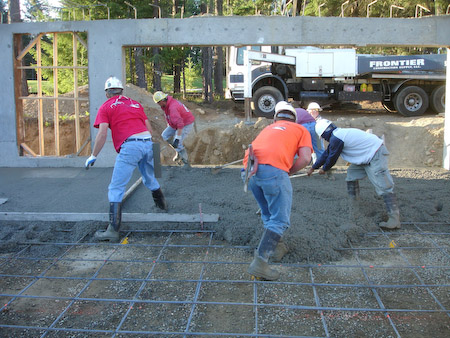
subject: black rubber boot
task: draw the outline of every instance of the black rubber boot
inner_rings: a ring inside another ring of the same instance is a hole
[[[347,181],[347,187],[348,195],[349,195],[351,199],[356,200],[360,199],[359,198],[360,191],[359,186],[359,181],[355,180],[357,181]]]
[[[160,187],[159,189],[152,191],[153,200],[154,200],[156,206],[161,209],[163,210],[167,210],[167,204],[164,196]]]
[[[254,258],[248,269],[248,273],[255,277],[260,278],[267,280],[274,280],[278,279],[280,274],[277,270],[271,269],[268,263],[269,258],[273,255],[277,245],[281,238],[281,236],[274,232],[266,229],[262,237],[258,247],[254,254]]]
[[[189,160],[188,161],[188,156],[187,152],[185,148],[183,148],[179,153],[181,157],[182,163],[183,161],[183,167],[186,168],[190,167]]]
[[[396,196],[393,192],[388,194],[384,194],[383,197],[385,203],[389,218],[386,222],[382,222],[378,225],[382,228],[389,229],[399,229],[401,228],[400,219],[400,215],[398,206]]]
[[[347,190],[349,198],[349,216],[352,221],[356,223],[358,223],[359,222],[361,218],[359,204],[359,194],[360,196],[359,181],[357,180],[353,181],[347,181]]]
[[[122,217],[121,202],[110,202],[110,212],[109,214],[110,222],[106,230],[100,230],[95,233],[95,238],[98,240],[102,240],[107,241],[105,240],[116,242],[119,240],[119,232],[121,224],[121,215]]]

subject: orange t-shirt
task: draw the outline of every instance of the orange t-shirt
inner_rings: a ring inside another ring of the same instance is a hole
[[[304,147],[308,147],[312,150],[311,136],[307,129],[301,125],[290,121],[280,120],[264,128],[252,143],[254,154],[257,159],[259,164],[267,164],[280,169],[288,173],[294,162],[294,158],[297,153],[299,148]],[[244,162],[244,168],[247,164],[248,154],[248,149],[245,153]]]

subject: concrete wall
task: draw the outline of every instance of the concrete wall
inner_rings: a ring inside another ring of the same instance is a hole
[[[279,45],[376,46],[407,46],[446,47],[450,46],[450,16],[442,16],[413,19],[375,18],[302,17],[213,17],[209,16],[181,19],[166,19],[116,20],[6,24],[0,25],[0,57],[1,63],[0,92],[0,120],[0,167],[75,167],[84,165],[85,157],[73,158],[41,157],[36,158],[20,157],[17,150],[16,123],[13,72],[13,34],[19,33],[35,35],[39,33],[83,31],[88,33],[89,90],[91,126],[98,109],[105,100],[104,90],[104,81],[112,74],[124,80],[124,64],[123,47],[132,46],[205,46],[220,45],[224,46],[239,45]],[[106,144],[95,166],[112,166],[115,156],[112,145]],[[447,118],[450,109],[448,104],[446,108]],[[96,131],[91,127],[93,140]]]

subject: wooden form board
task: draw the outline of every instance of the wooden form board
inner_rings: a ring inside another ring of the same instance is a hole
[[[89,221],[109,221],[109,213],[74,213],[26,212],[0,212],[0,221],[64,221],[68,222]],[[180,214],[158,213],[122,213],[122,222],[187,222],[217,222],[219,218],[219,214]]]

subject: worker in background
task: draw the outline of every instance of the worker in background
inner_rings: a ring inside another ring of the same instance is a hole
[[[318,103],[314,102],[310,102],[307,108],[307,111],[309,114],[314,120],[316,122],[323,118],[320,114],[322,110],[321,106]],[[313,148],[314,146],[315,137],[319,139],[315,141],[320,145],[320,155],[318,154],[316,158],[313,158],[313,162],[314,164],[317,160],[323,153],[325,148],[324,145],[323,139],[316,134],[315,129],[315,123],[313,132],[314,136],[313,138],[312,136]],[[326,178],[330,180],[335,180],[334,171],[332,168],[325,173],[326,174]],[[310,128],[308,130],[311,132]],[[316,151],[315,149],[314,147],[314,151]]]
[[[306,110],[302,108],[295,108],[297,115],[297,123],[302,124],[310,133],[311,137],[312,145],[314,152],[312,156],[313,163],[323,154],[324,148],[323,140],[316,134],[315,129],[316,121],[314,117]]]
[[[164,140],[168,142],[170,140],[172,146],[177,152],[185,165],[189,165],[188,156],[187,152],[184,146],[184,140],[192,130],[194,126],[195,117],[188,109],[185,105],[175,99],[171,96],[160,91],[154,93],[153,98],[154,102],[158,104],[164,112],[166,121],[168,125],[161,135]],[[176,161],[177,157],[173,159]]]
[[[289,176],[308,165],[311,160],[312,145],[310,135],[306,128],[296,123],[297,117],[295,109],[288,103],[280,100],[275,107],[274,123],[264,128],[251,144],[255,160],[257,164],[256,173],[249,180],[249,186],[261,210],[261,217],[264,227],[264,231],[258,247],[254,254],[254,258],[248,269],[250,275],[268,280],[275,280],[279,278],[279,272],[269,266],[268,261],[271,256],[276,256],[279,261],[288,250],[286,246],[281,240],[283,233],[290,227],[290,217],[292,202],[292,186]],[[244,168],[249,160],[249,150],[247,150],[244,159]]]
[[[127,97],[122,95],[123,89],[121,81],[115,77],[111,77],[106,80],[105,89],[107,100],[99,109],[93,126],[99,129],[91,155],[85,162],[86,169],[93,166],[106,141],[108,128],[110,128],[114,147],[118,154],[116,158],[112,177],[108,189],[108,198],[110,203],[109,224],[106,231],[97,231],[95,237],[100,240],[118,241],[121,222],[121,205],[126,186],[132,176],[134,170],[137,166],[141,173],[144,185],[151,190],[155,205],[161,209],[167,210],[167,205],[159,184],[154,175],[154,167],[151,128],[150,123],[141,104]]]
[[[306,110],[316,121],[322,118],[319,113],[323,110],[322,109],[319,104],[315,102],[311,102],[308,106]]]
[[[397,229],[401,227],[400,222],[399,209],[394,191],[394,183],[388,168],[388,159],[389,153],[384,144],[382,139],[373,134],[354,128],[338,128],[332,122],[325,119],[320,119],[316,125],[316,131],[318,135],[328,141],[329,145],[323,154],[312,166],[308,171],[308,175],[311,175],[315,169],[319,169],[319,174],[324,174],[333,167],[340,156],[351,165],[347,168],[347,192],[354,203],[359,197],[359,181],[367,176],[375,188],[377,194],[383,197],[389,217],[387,221],[379,224],[380,228],[393,229]]]

